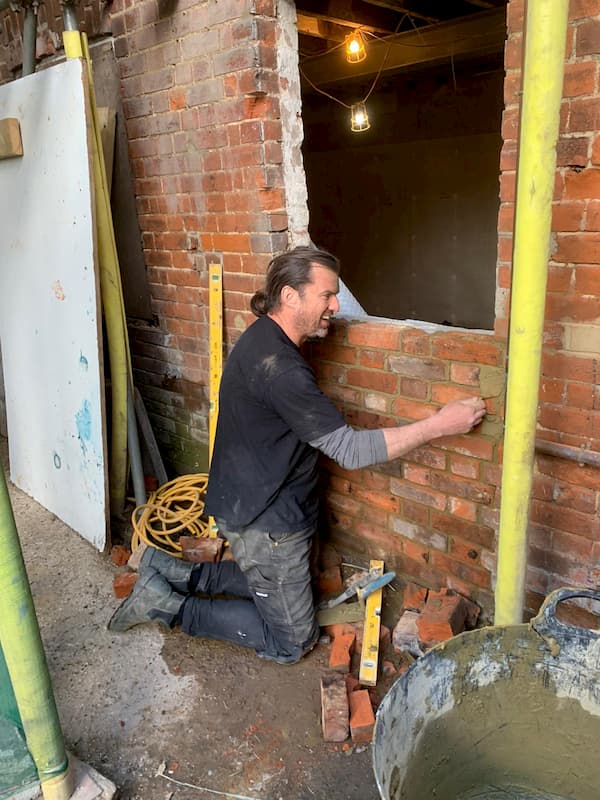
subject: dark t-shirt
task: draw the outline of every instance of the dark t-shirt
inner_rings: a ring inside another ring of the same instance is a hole
[[[307,443],[338,429],[346,423],[340,413],[318,388],[314,373],[296,346],[273,320],[266,316],[260,318],[243,333],[227,361],[220,385],[219,414],[205,507],[206,513],[225,522],[230,530],[240,530],[251,525],[262,529],[292,533],[316,522],[318,507],[317,487],[318,473],[318,452]]]

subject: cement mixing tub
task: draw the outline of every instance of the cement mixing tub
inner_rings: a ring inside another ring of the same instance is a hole
[[[600,799],[600,632],[567,625],[556,617],[557,604],[569,598],[600,599],[600,592],[563,588],[549,595],[537,617],[530,624],[484,628],[459,635],[422,656],[394,685],[378,709],[374,738],[373,767],[382,800],[590,800]]]

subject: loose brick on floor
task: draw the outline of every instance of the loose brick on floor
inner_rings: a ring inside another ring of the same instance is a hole
[[[417,626],[417,620],[420,616],[417,612],[411,611],[405,611],[401,616],[393,630],[392,635],[392,641],[393,647],[396,652],[401,652],[406,651],[416,658],[424,654],[419,643],[419,634]]]
[[[117,566],[123,566],[127,564],[129,559],[131,556],[131,551],[128,547],[121,545],[115,545],[111,548],[110,557],[113,563]]]
[[[330,742],[344,742],[349,736],[349,703],[345,680],[342,675],[334,673],[321,677],[321,712],[323,735],[324,740]]]
[[[120,599],[124,599],[129,596],[137,579],[137,573],[133,572],[126,572],[116,575],[113,581],[113,591],[116,598]]]
[[[343,673],[348,673],[350,669],[351,652],[355,641],[355,634],[354,631],[342,634],[335,637],[332,643],[330,652],[329,665],[330,669]]]
[[[322,571],[318,577],[318,588],[321,595],[329,595],[340,594],[343,590],[343,584],[340,567],[338,566],[332,566]]]
[[[197,563],[208,562],[213,563],[219,561],[222,553],[224,540],[218,537],[208,538],[201,538],[190,536],[182,536],[179,540],[182,550],[182,557],[184,561]]]
[[[348,693],[349,694],[359,689],[361,685],[357,677],[351,673],[345,675],[346,688]]]
[[[465,630],[465,626],[467,614],[467,608],[461,596],[440,592],[430,592],[423,611],[417,618],[416,623],[420,641],[424,646],[429,647],[444,641]]]
[[[370,697],[368,691],[364,689],[352,692],[349,696],[350,718],[350,729],[352,741],[357,744],[363,744],[370,743],[372,738],[375,719]]]

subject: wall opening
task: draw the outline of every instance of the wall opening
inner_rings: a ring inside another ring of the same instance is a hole
[[[478,15],[465,14],[469,3],[437,4],[440,8],[451,6],[465,17],[430,23],[425,14],[412,18],[389,2],[383,10],[368,3],[338,3],[348,18],[325,18],[311,0],[296,0],[304,132],[302,150],[308,193],[310,239],[341,257],[345,283],[368,315],[487,330],[494,327],[503,81],[504,8],[500,6]],[[377,50],[366,67],[346,63],[343,37],[357,25],[365,32],[366,45]],[[351,132],[349,106],[367,96],[368,131]],[[425,3],[414,2],[410,9],[424,9]],[[364,7],[363,16],[357,16],[358,5]],[[463,42],[464,52],[453,55]]]

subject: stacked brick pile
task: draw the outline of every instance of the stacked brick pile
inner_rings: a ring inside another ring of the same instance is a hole
[[[363,623],[346,623],[327,626],[324,631],[332,637],[329,661],[329,671],[321,680],[321,705],[323,736],[325,741],[340,743],[350,738],[354,746],[371,743],[375,721],[374,712],[393,683],[405,672],[414,661],[432,647],[476,625],[480,611],[479,606],[450,589],[443,589],[437,592],[409,583],[404,588],[403,612],[392,633],[382,624],[380,632],[380,667],[377,685],[369,689],[362,687],[358,678],[362,643]]]

